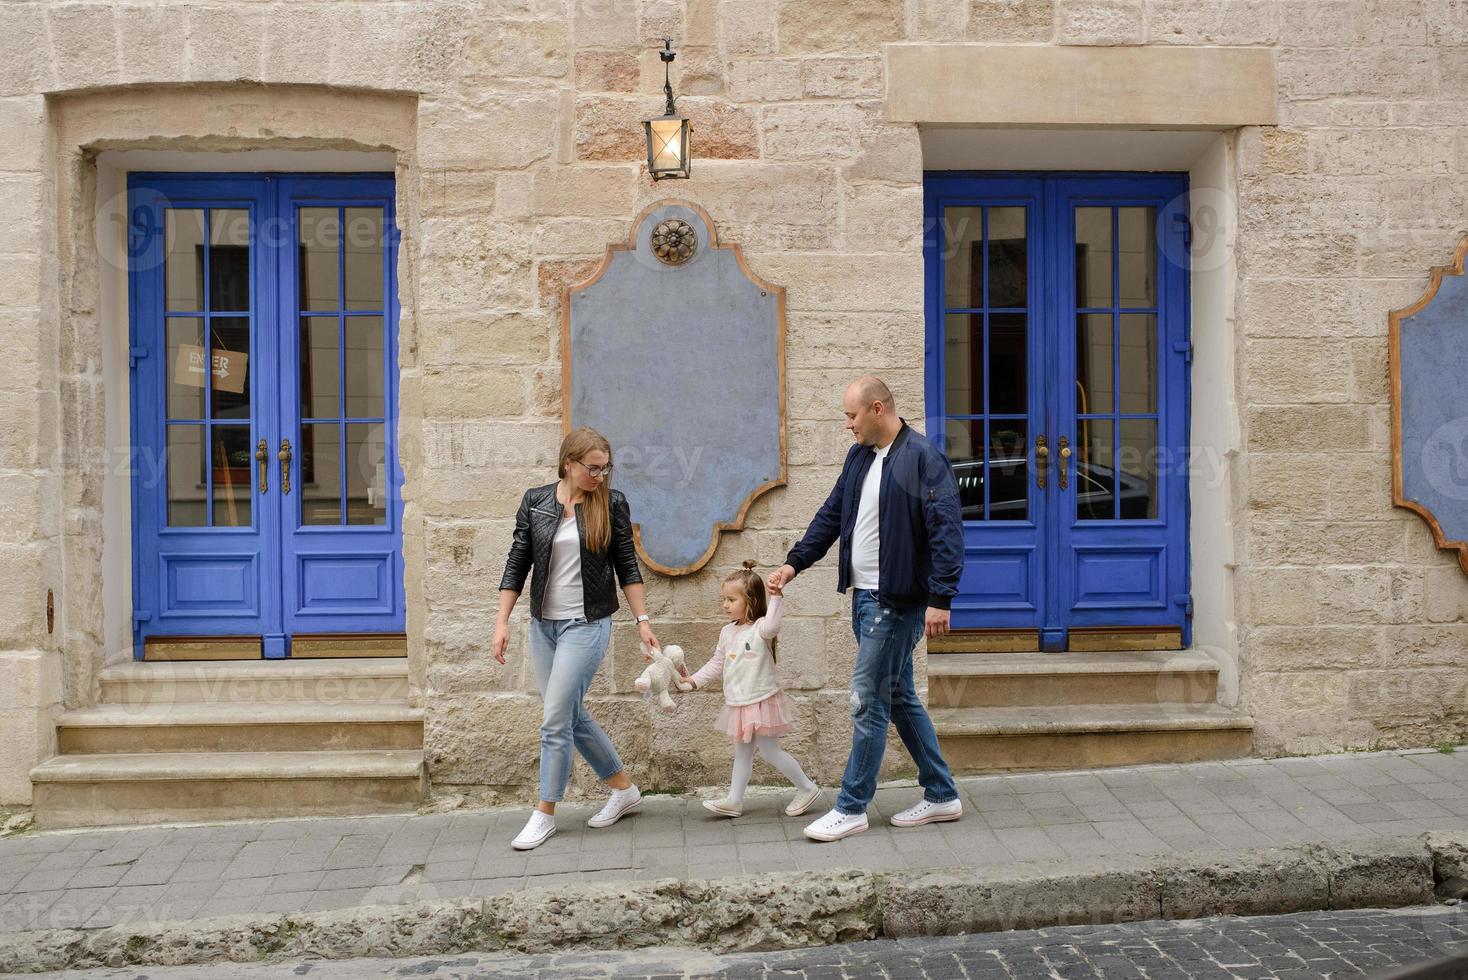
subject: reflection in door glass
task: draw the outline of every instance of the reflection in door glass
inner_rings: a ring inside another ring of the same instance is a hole
[[[205,222],[203,209],[169,209],[164,211],[166,254],[164,272],[165,307],[169,311],[196,312],[203,310],[205,255],[204,257]]]
[[[340,413],[340,364],[339,337],[340,319],[333,317],[301,317],[300,364],[300,410],[303,418],[329,419],[338,417]]]
[[[168,492],[167,501],[167,524],[172,527],[200,527],[208,525],[206,476],[204,467],[206,426],[199,424],[172,424],[166,426],[166,457]]]
[[[250,322],[248,317],[211,317],[210,322],[212,373],[212,417],[216,419],[248,419],[250,415]]]
[[[1120,314],[1119,374],[1120,378],[1120,409],[1122,413],[1139,414],[1157,412],[1157,387],[1159,368],[1157,361],[1157,327],[1155,314]]]
[[[379,418],[385,415],[384,398],[385,377],[384,346],[384,322],[382,316],[348,316],[344,318],[345,329],[345,413],[348,418]]]
[[[1108,419],[1091,419],[1078,421],[1079,432],[1073,459],[1072,481],[1075,491],[1078,520],[1109,520],[1115,517],[1114,483],[1115,479],[1113,441],[1114,432],[1113,421]]]
[[[344,212],[345,292],[345,310],[383,310],[383,208],[345,208]]]
[[[987,307],[992,308],[1024,308],[1027,304],[1027,270],[1026,207],[990,207],[988,211],[988,265],[989,275]]]
[[[983,326],[983,313],[946,314],[945,321],[946,410],[948,415],[982,415],[984,411]]]
[[[983,294],[983,209],[979,207],[945,207],[943,217],[945,285],[945,304],[949,309],[980,308],[984,305]]]
[[[988,480],[988,504],[990,520],[1028,520],[1028,457],[1027,422],[1023,419],[992,419],[990,423],[989,460],[986,472]]]
[[[1156,214],[1155,207],[1118,207],[1117,225],[1120,300],[1119,305],[1123,307],[1155,307],[1157,303],[1156,292],[1157,281]]]
[[[1077,314],[1076,352],[1077,414],[1113,412],[1113,316],[1109,313]]]
[[[253,449],[250,445],[250,429],[248,425],[214,425],[212,429],[211,461],[213,494],[213,526],[247,527],[251,525]]]
[[[301,438],[299,446],[302,519],[302,525],[338,525],[342,523],[340,427],[339,423],[309,423],[302,425]]]
[[[990,391],[988,411],[993,414],[1025,414],[1027,410],[1027,358],[1028,342],[1027,319],[1025,313],[991,313],[989,317],[989,345]]]
[[[249,226],[249,211],[241,209],[210,209],[209,290],[209,307],[211,311],[244,312],[250,310]]]
[[[984,519],[983,434],[983,420],[951,420],[947,422],[945,450],[953,467],[959,490],[962,519],[966,521],[980,521]]]
[[[338,208],[306,208],[299,209],[299,249],[301,304],[301,310],[326,311],[338,311],[340,234]]]
[[[205,416],[205,398],[207,371],[207,355],[203,330],[203,319],[198,317],[168,317],[165,321],[167,356],[166,368],[168,376],[167,415],[169,419],[202,420]]]
[[[1156,421],[1149,419],[1123,419],[1120,423],[1120,443],[1118,452],[1120,491],[1120,515],[1123,519],[1154,520],[1157,516],[1157,490],[1158,470]]]
[[[348,524],[382,525],[386,523],[387,480],[384,434],[384,427],[381,423],[362,424],[347,424],[347,494],[346,507]]]
[[[1076,241],[1076,288],[1077,306],[1083,308],[1111,307],[1113,295],[1112,284],[1112,209],[1108,207],[1077,207],[1075,211]]]

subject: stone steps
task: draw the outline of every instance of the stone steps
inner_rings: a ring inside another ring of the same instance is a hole
[[[333,816],[412,811],[423,796],[425,779],[422,750],[342,750],[287,752],[160,752],[59,755],[31,770],[38,826],[45,829],[184,821],[204,821],[287,816]]]
[[[396,658],[354,658],[292,661],[132,662],[108,667],[100,673],[102,702],[131,704],[197,702],[221,703],[276,702],[291,700],[328,701],[406,701],[409,689],[406,659]]]
[[[979,653],[930,655],[928,662],[929,704],[934,707],[987,707],[1104,704],[1208,703],[1217,700],[1217,664],[1210,656],[1194,651],[1142,652],[1123,651],[1108,653]]]
[[[930,711],[944,756],[955,771],[966,774],[1025,770],[1074,769],[1170,762],[1195,762],[1248,756],[1252,750],[1252,721],[1240,711],[1214,703],[1099,704],[992,707],[935,707]]]
[[[290,661],[133,662],[106,668],[101,675],[102,704],[62,713],[56,722],[60,754],[31,770],[36,824],[41,829],[291,816],[354,815],[413,810],[425,791],[422,709],[408,705],[407,661],[383,657]]]
[[[403,704],[357,701],[339,702],[301,700],[283,702],[144,704],[112,704],[62,713],[57,722],[59,749],[64,754],[85,754],[194,751],[205,752],[257,751],[307,751],[349,749],[422,749],[423,711]]]

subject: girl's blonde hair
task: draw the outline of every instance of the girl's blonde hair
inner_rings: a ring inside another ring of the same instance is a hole
[[[605,553],[609,547],[611,534],[610,499],[610,477],[601,482],[597,488],[586,495],[583,512],[587,548],[594,553]],[[568,473],[568,467],[571,462],[581,463],[588,454],[599,450],[608,454],[608,466],[611,461],[611,446],[605,437],[592,428],[582,427],[572,431],[564,438],[559,451],[559,476],[565,478]]]
[[[751,622],[756,621],[768,613],[768,602],[765,584],[762,578],[753,571],[757,564],[752,560],[747,560],[742,563],[742,568],[732,573],[725,579],[725,583],[739,583],[746,603],[746,614]],[[768,641],[773,659],[777,659],[778,638]]]

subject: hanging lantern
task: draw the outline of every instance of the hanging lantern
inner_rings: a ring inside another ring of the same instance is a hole
[[[665,68],[665,83],[664,88],[666,99],[664,115],[644,121],[647,144],[647,158],[648,170],[653,179],[688,178],[690,174],[689,137],[691,129],[688,119],[677,114],[670,79],[670,66],[677,54],[671,49],[671,40],[665,38],[665,47],[659,54]]]

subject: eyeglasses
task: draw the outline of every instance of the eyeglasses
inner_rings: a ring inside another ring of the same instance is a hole
[[[609,478],[613,469],[613,465],[609,464],[602,466],[588,466],[579,460],[573,460],[585,470],[593,478],[605,476]]]

